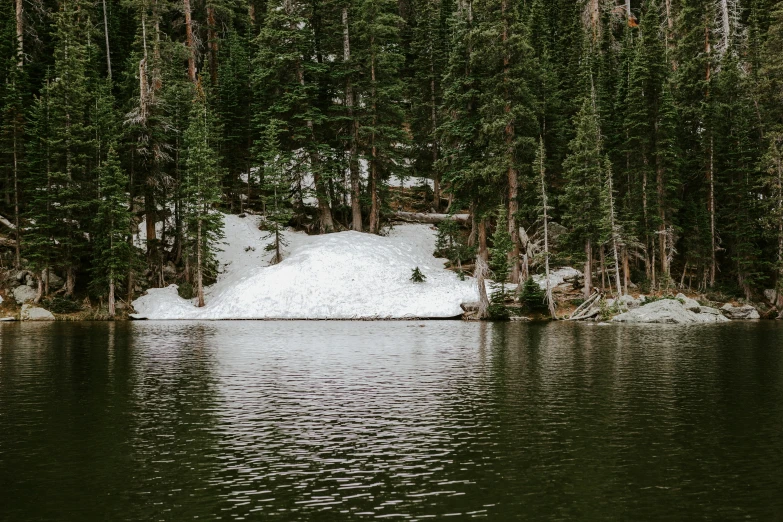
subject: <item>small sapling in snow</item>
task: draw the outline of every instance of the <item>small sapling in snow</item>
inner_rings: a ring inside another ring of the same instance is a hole
[[[417,283],[421,283],[425,282],[426,278],[426,274],[425,276],[420,270],[418,266],[416,268],[412,270],[412,275],[410,279],[412,282]]]

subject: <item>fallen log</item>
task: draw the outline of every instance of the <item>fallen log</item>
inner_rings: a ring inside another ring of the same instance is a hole
[[[393,219],[399,221],[413,223],[436,224],[452,220],[464,225],[470,224],[470,214],[445,214],[419,213],[399,211],[393,214]]]
[[[15,231],[16,227],[11,221],[10,221],[6,218],[4,216],[0,215],[0,224],[4,225],[9,228]]]
[[[0,247],[9,247],[14,248],[17,244],[15,240],[4,237],[0,237]]]
[[[589,312],[593,304],[599,299],[602,294],[596,290],[592,295],[573,312],[569,318],[569,320],[578,320],[584,318],[584,315]]]

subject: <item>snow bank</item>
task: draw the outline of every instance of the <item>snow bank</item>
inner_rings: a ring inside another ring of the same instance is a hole
[[[345,319],[368,318],[441,318],[459,316],[461,312],[460,303],[478,300],[475,281],[469,278],[461,282],[454,273],[443,268],[444,260],[433,258],[435,231],[428,226],[419,224],[396,226],[386,238],[352,231],[315,236],[291,232],[286,234],[288,245],[281,263],[269,267],[270,255],[263,250],[268,241],[257,227],[258,217],[225,215],[225,244],[219,258],[223,271],[216,284],[205,290],[207,305],[198,309],[193,302],[178,297],[176,286],[151,290],[133,303],[137,318],[158,319]],[[411,270],[417,266],[427,277],[424,283],[410,282]]]

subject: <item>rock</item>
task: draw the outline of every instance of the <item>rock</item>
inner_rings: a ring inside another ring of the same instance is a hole
[[[531,321],[531,319],[527,317],[521,316],[513,316],[509,318],[510,321],[515,322],[520,322]]]
[[[13,317],[0,317],[0,322],[10,322],[15,321],[17,320]]]
[[[721,315],[716,315],[696,313],[687,309],[680,301],[671,299],[664,299],[644,305],[639,308],[619,315],[613,318],[614,322],[636,323],[692,324],[705,323],[728,322],[726,318]]]
[[[710,307],[705,306],[701,306],[699,312],[703,314],[708,314],[716,316],[720,316],[722,314],[721,313],[718,309]]]
[[[725,316],[733,320],[747,320],[760,319],[760,316],[757,310],[751,305],[734,306],[729,303],[727,303],[722,306],[720,310],[723,314]]]
[[[611,298],[607,299],[606,299],[605,303],[606,307],[610,308],[610,307],[614,306],[615,302],[616,302],[615,299]]]
[[[54,321],[55,317],[52,313],[45,309],[26,304],[22,308],[20,316],[20,320],[25,321]]]
[[[681,293],[676,294],[676,299],[682,302],[686,310],[688,310],[696,313],[700,313],[701,305],[695,300],[688,297]]]
[[[176,267],[173,262],[169,261],[163,268],[163,274],[165,279],[170,280],[175,279],[177,275],[177,271]]]
[[[764,295],[767,301],[774,306],[779,307],[783,305],[783,292],[780,292],[773,289],[764,289]]]
[[[37,294],[36,290],[26,285],[16,287],[13,291],[14,298],[18,304],[22,304],[33,301],[36,298]]]
[[[22,270],[18,272],[17,272],[14,277],[20,284],[24,283],[26,278],[28,274],[28,270]]]
[[[634,299],[631,295],[625,294],[619,298],[619,303],[629,309],[629,310],[639,308],[642,304],[642,300]]]
[[[478,302],[469,302],[467,303],[462,303],[460,306],[464,312],[476,312],[478,311],[480,307],[480,303]]]
[[[48,272],[49,286],[50,291],[55,290],[55,291],[61,289],[65,284],[64,279],[58,276],[51,270]],[[44,272],[44,283],[47,277]]]

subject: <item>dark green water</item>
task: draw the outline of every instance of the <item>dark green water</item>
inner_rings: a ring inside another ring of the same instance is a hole
[[[384,517],[409,520],[483,517],[496,520],[783,520],[783,326],[771,322],[694,327],[489,324],[450,322],[268,322],[0,324],[0,520],[104,521],[143,520],[358,520]]]

